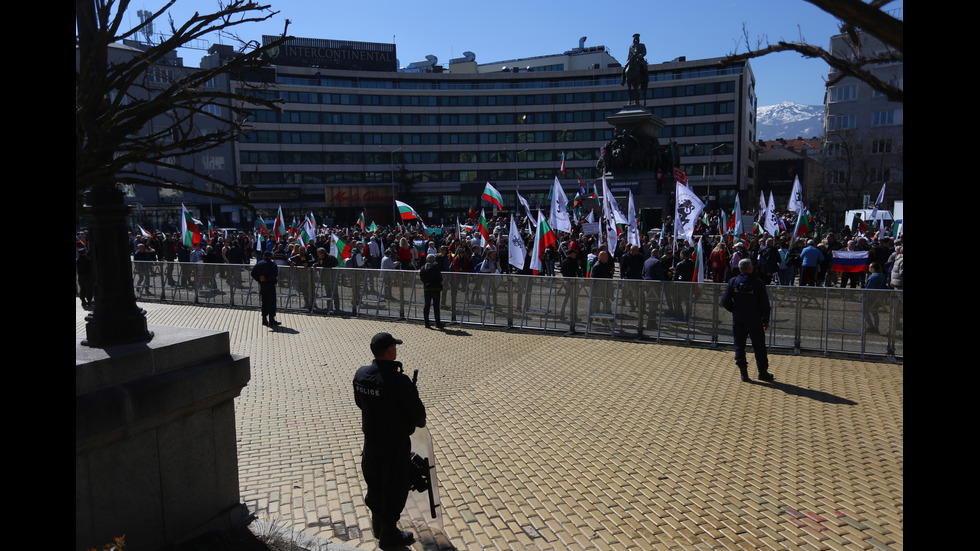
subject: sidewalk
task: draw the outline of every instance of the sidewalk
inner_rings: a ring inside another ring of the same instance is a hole
[[[252,378],[236,402],[241,498],[261,520],[360,549],[375,549],[359,470],[360,420],[349,386],[355,369],[371,360],[368,345],[371,335],[386,330],[404,341],[398,354],[408,373],[419,368],[419,386],[436,448],[445,534],[458,549],[904,549],[903,365],[780,355],[769,357],[776,383],[741,383],[730,351],[491,330],[473,326],[449,326],[445,331],[427,330],[420,324],[283,313],[279,330],[262,327],[256,310],[144,303],[149,323],[229,330],[233,353],[251,357]],[[85,311],[76,305],[76,332],[83,332]]]

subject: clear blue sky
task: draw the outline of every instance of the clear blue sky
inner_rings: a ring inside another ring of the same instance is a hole
[[[803,40],[827,48],[830,37],[839,31],[835,18],[803,0],[693,0],[687,1],[633,0],[539,2],[526,0],[464,1],[427,0],[420,2],[397,0],[332,1],[328,0],[269,0],[272,9],[281,12],[268,22],[240,26],[241,37],[259,40],[262,34],[279,34],[287,17],[291,21],[288,33],[294,36],[390,43],[394,40],[401,67],[434,54],[442,65],[466,51],[474,51],[478,63],[560,53],[577,46],[580,37],[587,36],[586,46],[604,45],[617,60],[625,62],[633,33],[640,33],[651,64],[685,56],[689,59],[719,57],[746,50],[744,27],[754,49],[760,39],[796,41]],[[759,106],[789,101],[810,105],[822,105],[827,66],[821,61],[786,52],[751,60]],[[171,12],[176,22],[185,20],[194,10],[205,11],[217,5],[213,0],[179,0]],[[133,1],[131,19],[136,20],[135,10],[159,8],[160,0],[149,0],[142,5]],[[197,66],[200,52],[184,51],[184,64]]]

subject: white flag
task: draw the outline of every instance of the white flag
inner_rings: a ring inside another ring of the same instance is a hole
[[[568,199],[563,190],[556,175],[554,182],[552,193],[551,210],[549,223],[553,230],[571,233],[572,229],[567,210]]]
[[[693,236],[694,230],[698,217],[703,209],[704,204],[692,190],[688,187],[678,183],[676,187],[675,195],[676,199],[674,219],[674,225],[675,239],[685,239],[689,244],[693,244]]]
[[[871,214],[871,220],[873,224],[876,219],[878,210],[880,206],[884,199],[885,191],[885,185],[884,182],[880,192],[875,202],[875,204]]]
[[[527,250],[520,232],[512,214],[510,224],[510,228],[508,237],[509,241],[508,263],[519,270],[523,270],[527,254]]]
[[[788,203],[787,207],[790,212],[803,213],[803,201],[802,186],[797,175],[794,180],[794,183]]]
[[[631,190],[629,193],[628,206],[628,210],[627,214],[628,218],[627,227],[627,240],[631,245],[640,246],[641,244],[641,238],[637,223],[634,202]]]
[[[533,228],[536,227],[536,218],[532,215],[531,211],[530,206],[527,200],[517,191],[516,191],[518,202],[523,206],[529,227],[532,227],[532,231],[533,234],[535,230]]]
[[[618,233],[616,228],[617,218],[616,212],[618,209],[615,205],[615,201],[608,187],[605,177],[604,175],[602,179],[603,189],[603,218],[605,222],[603,225],[606,235],[606,240],[608,251],[611,256],[615,254],[618,237]]]
[[[764,229],[771,235],[775,237],[779,231],[779,225],[777,215],[775,209],[775,204],[772,192],[770,192],[770,197],[764,221]]]

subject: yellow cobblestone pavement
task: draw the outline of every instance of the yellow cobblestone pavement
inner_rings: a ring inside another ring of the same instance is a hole
[[[232,353],[251,357],[251,379],[236,402],[241,500],[264,521],[363,549],[376,549],[359,470],[359,417],[350,384],[355,369],[371,360],[368,342],[377,331],[388,331],[405,342],[398,350],[407,372],[419,369],[419,385],[435,446],[446,536],[458,549],[707,550],[720,549],[903,550],[903,365],[775,354],[770,359],[775,384],[740,382],[731,351],[498,330],[452,325],[442,332],[414,323],[291,314],[279,315],[284,326],[274,331],[261,325],[257,310],[144,303],[149,323],[230,331]],[[84,332],[84,311],[76,305],[76,333]]]

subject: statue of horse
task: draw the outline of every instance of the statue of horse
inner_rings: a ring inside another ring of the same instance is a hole
[[[641,99],[644,106],[646,105],[646,94],[649,80],[648,67],[645,59],[646,51],[645,45],[639,42],[639,34],[633,34],[633,42],[629,50],[629,57],[623,71],[622,85],[628,85],[629,101],[628,105],[638,105]]]

